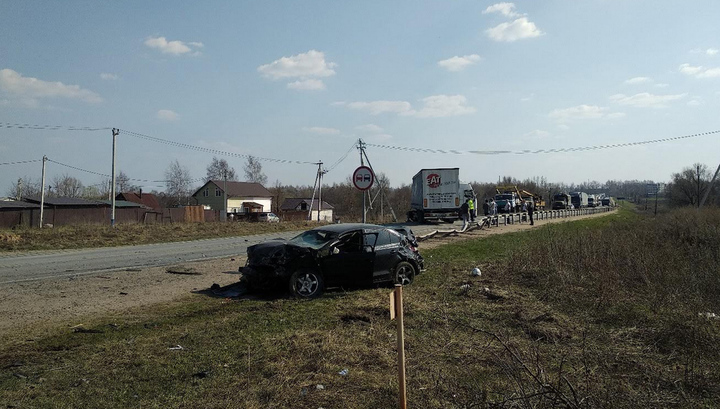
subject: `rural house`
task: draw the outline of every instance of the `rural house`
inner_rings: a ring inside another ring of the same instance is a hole
[[[318,220],[318,211],[320,202],[318,199],[302,198],[287,198],[282,204],[280,208],[284,220],[308,220],[308,215],[311,215],[310,220]],[[333,216],[334,207],[323,200],[320,210],[320,220],[330,222],[334,221]]]
[[[132,192],[128,192],[120,193],[116,195],[116,200],[132,202],[140,204],[148,208],[156,210],[161,210],[162,208],[158,199],[154,194],[143,193],[141,188],[139,193]]]
[[[214,180],[209,180],[191,196],[201,205],[214,210],[223,210],[225,207],[223,202],[224,194],[223,186],[227,186],[227,213],[240,214],[262,212],[270,212],[272,208],[272,201],[273,195],[264,187],[260,183]]]

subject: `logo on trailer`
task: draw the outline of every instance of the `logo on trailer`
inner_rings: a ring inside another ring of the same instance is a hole
[[[439,187],[441,183],[441,179],[440,175],[434,173],[427,176],[427,182],[429,187],[431,188],[435,188]]]

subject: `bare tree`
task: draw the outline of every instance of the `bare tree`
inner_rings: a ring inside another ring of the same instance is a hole
[[[685,205],[697,206],[708,187],[709,181],[712,176],[707,166],[702,164],[697,163],[690,167],[684,168],[681,172],[672,174],[672,182],[668,185],[667,190],[671,203],[677,206],[687,206]]]
[[[234,168],[230,167],[228,163],[225,159],[218,159],[217,157],[213,157],[211,164],[207,168],[207,180],[223,180],[226,176],[228,181],[237,181],[237,176]]]
[[[116,193],[133,192],[139,191],[140,187],[131,183],[129,176],[122,171],[120,171],[116,177]]]
[[[20,178],[17,183],[13,184],[7,191],[7,196],[15,198],[19,200],[23,197],[39,197],[41,194],[41,181],[38,179],[33,179],[29,177],[25,176]]]
[[[259,160],[253,156],[249,156],[246,163],[244,167],[245,177],[246,181],[258,183],[264,186],[267,182],[267,177],[262,171],[262,165]]]
[[[189,169],[181,164],[176,160],[170,164],[170,165],[165,172],[166,184],[166,192],[170,199],[169,202],[171,205],[188,204],[189,202],[190,189],[192,181]]]
[[[73,198],[80,197],[83,190],[83,186],[82,182],[78,179],[65,174],[65,175],[53,178],[53,186],[55,195],[59,197],[68,197]]]

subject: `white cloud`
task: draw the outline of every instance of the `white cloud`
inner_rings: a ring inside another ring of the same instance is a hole
[[[424,104],[423,108],[413,114],[418,117],[435,117],[433,118],[456,116],[474,113],[477,110],[473,107],[467,106],[467,99],[462,95],[437,95],[424,98],[421,100]]]
[[[509,23],[508,22],[502,23],[495,27],[486,30],[487,35],[492,39],[496,41],[513,42],[522,39],[538,37],[545,34],[537,28],[534,23],[529,21],[526,17],[521,17]]]
[[[437,64],[441,67],[447,69],[448,71],[455,72],[461,71],[471,65],[475,64],[481,60],[480,56],[476,54],[461,56],[455,56],[448,59],[439,61]]]
[[[303,127],[302,130],[303,132],[312,133],[320,135],[337,135],[341,133],[341,131],[337,129],[333,128],[319,127]]]
[[[563,123],[560,123],[557,127],[562,130],[569,130],[570,128],[569,126]]]
[[[534,92],[529,95],[521,98],[520,101],[525,102],[531,101],[535,96]]]
[[[720,53],[720,50],[714,48],[710,48],[706,50],[706,55],[712,56],[718,54],[719,51]]]
[[[373,134],[366,137],[363,137],[364,140],[371,142],[383,143],[393,138],[393,136],[389,134],[381,133],[377,134]]]
[[[630,96],[627,96],[623,94],[617,94],[610,96],[610,100],[620,105],[622,105],[645,108],[647,107],[654,108],[659,108],[666,107],[668,103],[686,97],[686,93],[682,94],[668,95],[658,95],[647,93],[641,93]]]
[[[573,107],[561,109],[555,109],[547,116],[559,122],[565,122],[573,120],[592,119],[599,119],[608,116],[608,112],[609,108],[605,107],[593,106],[583,104]]]
[[[157,118],[162,120],[169,121],[174,121],[179,119],[179,115],[173,111],[171,110],[162,109],[157,112]]]
[[[474,113],[476,109],[467,105],[467,99],[461,95],[436,95],[424,98],[420,101],[424,104],[421,109],[415,110],[409,102],[405,101],[382,101],[360,102],[353,102],[345,104],[350,109],[365,111],[371,114],[376,115],[383,113],[394,113],[405,116],[412,116],[422,118],[434,118],[456,116]]]
[[[698,78],[715,78],[720,77],[720,67],[710,68],[706,68],[702,66],[692,66],[686,63],[680,65],[679,70],[681,73]]]
[[[694,99],[687,102],[688,107],[689,106],[698,106],[702,104],[702,101],[701,101],[697,99]]]
[[[310,51],[289,57],[283,57],[268,64],[259,66],[257,69],[263,76],[274,80],[286,78],[306,78],[327,77],[335,75],[334,68],[338,65],[332,62],[326,62],[324,53],[316,50],[310,50]]]
[[[373,133],[381,133],[385,130],[384,129],[374,124],[368,124],[364,125],[358,126],[354,129],[364,132]]]
[[[314,79],[306,79],[304,80],[300,80],[292,82],[287,84],[287,89],[304,90],[325,90],[325,85],[322,80]]]
[[[203,44],[199,42],[193,42],[185,43],[182,41],[177,40],[169,41],[164,37],[148,37],[143,43],[148,47],[156,49],[165,54],[181,55],[185,54],[194,55],[200,55],[199,51],[192,49],[195,48],[199,48],[203,47]]]
[[[19,99],[25,104],[29,106],[37,106],[38,99],[47,98],[60,98],[75,99],[91,103],[98,103],[103,101],[99,95],[89,90],[84,89],[77,85],[67,85],[60,82],[50,82],[31,77],[24,77],[19,73],[11,69],[2,69],[0,72],[0,89],[4,91],[11,96]]]
[[[501,3],[497,3],[490,6],[485,9],[481,14],[499,13],[505,16],[510,17],[517,17],[520,15],[514,11],[515,7],[514,3],[503,2]]]
[[[648,77],[635,77],[624,81],[625,84],[630,84],[632,85],[645,83],[652,82],[652,79]]]
[[[355,110],[366,111],[373,115],[377,115],[383,113],[406,113],[411,111],[412,107],[410,103],[405,101],[374,101],[370,102],[352,102],[346,104],[348,108]]]
[[[606,115],[606,118],[611,119],[618,119],[623,118],[627,115],[623,112],[614,112]]]
[[[658,83],[654,85],[654,87],[661,88],[665,88],[669,86],[669,84],[665,83]]]
[[[119,79],[118,75],[110,73],[101,73],[100,75],[101,79],[106,80],[117,80]]]

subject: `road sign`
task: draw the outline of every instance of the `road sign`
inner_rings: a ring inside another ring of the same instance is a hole
[[[374,176],[372,171],[369,167],[365,166],[359,166],[354,172],[352,177],[354,186],[358,189],[362,191],[367,190],[373,185],[374,181]]]

